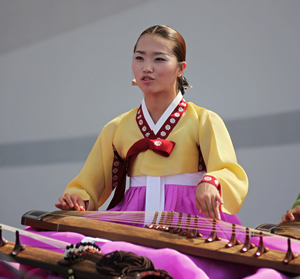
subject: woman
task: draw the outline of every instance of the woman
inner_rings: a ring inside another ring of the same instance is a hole
[[[136,82],[145,95],[140,108],[134,109],[114,119],[103,128],[81,172],[70,183],[56,206],[64,210],[97,210],[111,194],[112,190],[116,188],[115,194],[109,207],[110,210],[171,210],[205,216],[235,223],[239,222],[236,215],[247,193],[248,183],[246,174],[237,163],[232,143],[222,120],[214,113],[191,103],[186,103],[182,96],[185,84],[183,74],[186,67],[185,56],[185,42],[178,32],[168,26],[153,26],[144,31],[140,36],[135,46],[132,66]],[[119,250],[130,251],[150,258],[156,268],[167,270],[175,279],[188,278],[287,278],[282,274],[272,269],[254,267],[202,257],[188,256],[173,249],[155,249],[141,246],[122,241],[99,243],[104,254]],[[42,235],[75,243],[83,240],[85,236],[73,233],[37,232]],[[127,172],[130,178],[130,187],[124,195],[124,176]],[[21,243],[31,245],[34,241],[22,238]]]
[[[186,103],[182,96],[185,92],[184,86],[186,81],[183,75],[187,64],[185,60],[186,54],[185,41],[177,31],[167,26],[161,26],[148,27],[140,36],[134,48],[134,55],[132,65],[136,83],[145,95],[140,107],[119,116],[105,126],[99,136],[83,168],[77,177],[70,182],[56,207],[65,210],[97,210],[111,194],[112,190],[116,188],[115,195],[108,209],[127,211],[174,211],[198,215],[199,212],[209,218],[220,219],[230,222],[240,223],[236,215],[240,208],[248,191],[248,181],[244,170],[238,165],[229,134],[223,122],[215,113],[190,103]],[[124,197],[125,181],[125,172],[130,178],[130,187]]]

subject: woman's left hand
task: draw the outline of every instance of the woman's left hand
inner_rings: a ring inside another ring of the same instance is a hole
[[[196,206],[200,213],[204,213],[207,218],[211,218],[213,219],[220,220],[220,216],[219,207],[222,203],[223,205],[223,200],[220,195],[219,192],[215,186],[209,183],[203,182],[201,182],[198,186],[196,192],[195,198]]]

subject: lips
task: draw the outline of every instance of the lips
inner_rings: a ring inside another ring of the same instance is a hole
[[[143,81],[150,81],[155,79],[150,76],[144,76],[140,79]]]

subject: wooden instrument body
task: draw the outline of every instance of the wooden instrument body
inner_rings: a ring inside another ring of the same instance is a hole
[[[278,235],[286,236],[287,237],[291,237],[299,240],[300,238],[300,223],[299,221],[295,221],[295,222],[282,223],[274,228],[274,233]]]
[[[65,278],[69,278],[68,270],[71,268],[64,266],[57,264],[63,258],[63,254],[55,252],[49,251],[35,247],[26,246],[25,249],[20,252],[15,256],[11,256],[11,260],[29,266],[41,268],[46,270],[50,270],[61,275]],[[80,279],[88,278],[95,279],[113,279],[112,277],[100,276],[96,269],[95,263],[86,261],[82,262],[78,262],[71,267],[73,271],[74,277]],[[0,258],[3,258],[1,254],[5,254],[4,259],[7,259],[7,256],[10,256],[15,244],[9,241],[8,243],[1,247],[0,247]]]
[[[108,276],[100,274],[97,270],[95,262],[89,261],[90,260],[79,261],[69,266],[59,264],[65,256],[63,254],[35,247],[26,246],[15,256],[11,256],[15,246],[15,243],[11,242],[6,242],[6,244],[0,247],[0,259],[10,262],[17,262],[35,268],[39,268],[51,271],[65,278],[69,278],[84,279],[88,278],[91,279],[120,279],[121,277],[117,276]],[[123,276],[122,275],[122,279],[141,279],[145,277],[150,276],[151,272],[144,271],[146,272],[141,272],[137,275],[127,276]],[[72,270],[73,277],[69,274],[69,270]]]
[[[281,251],[273,250],[263,254],[258,258],[254,256],[256,248],[250,250],[244,253],[240,252],[242,245],[236,245],[230,248],[225,248],[226,242],[222,241],[215,241],[207,243],[204,238],[187,238],[179,235],[161,231],[148,229],[113,223],[78,217],[82,213],[78,212],[70,212],[58,211],[56,212],[46,213],[39,217],[30,218],[31,212],[24,214],[22,218],[22,224],[43,230],[60,231],[71,231],[83,234],[88,236],[104,238],[116,241],[125,241],[144,246],[156,248],[171,248],[186,254],[196,256],[249,265],[260,267],[266,267],[290,273],[300,274],[300,258],[296,257],[287,264],[282,263],[286,253]]]
[[[300,240],[300,214],[294,214],[295,220],[293,221],[282,223],[278,225],[266,223],[256,226],[255,229],[258,229],[264,231],[270,232],[275,234]]]

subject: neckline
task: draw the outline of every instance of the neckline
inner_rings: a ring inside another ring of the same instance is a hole
[[[172,102],[164,112],[163,114],[157,122],[158,123],[154,123],[154,122],[150,115],[145,103],[145,99],[142,100],[141,108],[142,108],[143,113],[144,117],[148,124],[150,129],[152,130],[155,135],[156,135],[169,117],[170,115],[178,105],[181,101],[183,97],[181,93],[182,92],[179,92]]]

